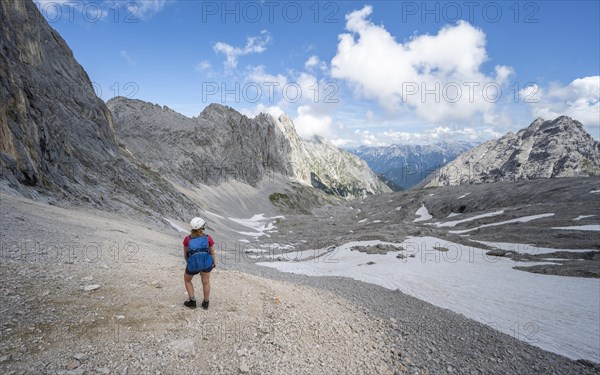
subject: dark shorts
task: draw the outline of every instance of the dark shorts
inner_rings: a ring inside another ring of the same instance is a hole
[[[185,274],[192,276],[196,275],[202,272],[204,273],[208,273],[212,271],[212,267],[209,269],[201,271],[195,272],[190,272],[186,266]]]

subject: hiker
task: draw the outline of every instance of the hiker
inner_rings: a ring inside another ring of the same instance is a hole
[[[216,265],[216,259],[214,249],[214,241],[210,235],[204,233],[206,223],[202,218],[196,217],[190,221],[191,230],[191,234],[185,238],[183,242],[184,250],[184,256],[187,263],[184,278],[185,287],[189,297],[184,303],[185,306],[192,309],[196,308],[196,300],[194,292],[194,287],[192,283],[193,276],[199,273],[201,278],[203,289],[203,297],[202,307],[207,310],[209,305],[210,285],[210,273]]]

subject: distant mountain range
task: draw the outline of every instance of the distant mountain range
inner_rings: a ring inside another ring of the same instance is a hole
[[[585,131],[581,123],[566,116],[561,116],[553,120],[536,119],[526,128],[516,133],[509,133],[499,139],[486,142],[470,151],[460,155],[453,161],[434,173],[424,185],[427,187],[504,181],[527,180],[543,178],[585,176],[600,176],[600,144]]]
[[[477,145],[474,143],[456,141],[458,142],[442,142],[430,145],[402,145],[396,144],[385,147],[371,147],[363,146],[351,152],[367,162],[369,166],[373,171],[382,175],[393,186],[395,185],[396,189],[408,189],[418,184],[433,172],[455,159],[458,155],[471,149]]]

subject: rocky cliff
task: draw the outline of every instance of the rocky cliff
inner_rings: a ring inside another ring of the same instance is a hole
[[[176,191],[169,183],[134,159],[119,146],[111,113],[102,100],[97,97],[87,74],[74,58],[72,52],[58,33],[50,27],[32,1],[1,1],[0,9],[0,189],[20,192],[26,196],[84,203],[113,209],[122,208],[144,212],[155,211],[183,217],[194,206]]]
[[[297,134],[292,121],[285,115],[275,118],[264,113],[250,119],[229,107],[213,104],[206,107],[198,117],[188,118],[167,108],[142,101],[117,97],[107,103],[114,116],[118,136],[133,155],[153,170],[178,183],[197,185],[202,184],[215,185],[232,179],[252,185],[278,174],[320,189],[329,194],[345,197],[359,197],[389,191],[363,161],[320,138],[307,141],[300,138]]]
[[[552,120],[537,119],[526,128],[516,133],[509,133],[497,140],[491,140],[462,155],[435,173],[425,186],[437,186],[506,181],[525,180],[556,177],[595,176],[600,175],[600,144],[585,131],[581,123],[566,116],[562,116]]]

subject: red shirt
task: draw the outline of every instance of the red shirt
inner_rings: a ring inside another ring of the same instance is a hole
[[[208,243],[209,247],[213,246],[214,245],[214,241],[211,236],[207,234],[208,239]],[[190,239],[190,238],[189,234],[184,240],[183,243],[184,247],[188,247]]]

